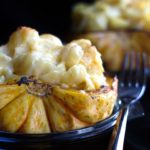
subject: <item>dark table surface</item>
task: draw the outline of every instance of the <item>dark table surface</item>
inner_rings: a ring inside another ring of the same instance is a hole
[[[129,107],[131,108],[130,111],[128,118],[126,133],[125,138],[124,149],[127,150],[149,150],[150,148],[150,69],[148,72],[148,77],[146,90],[142,98],[136,104],[131,107],[133,108]]]
[[[150,148],[150,81],[148,81],[146,93],[145,94],[141,100],[142,105],[144,109],[145,114],[146,115],[140,118],[137,118],[128,122],[127,126],[127,130],[125,140],[125,149],[129,149],[129,148],[133,150],[149,150]]]

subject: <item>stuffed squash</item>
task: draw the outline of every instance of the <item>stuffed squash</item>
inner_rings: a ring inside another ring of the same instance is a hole
[[[45,133],[57,131],[64,131],[76,129],[88,126],[104,119],[111,115],[117,96],[117,78],[113,79],[105,77],[100,53],[96,49],[89,40],[82,39],[73,41],[65,45],[55,36],[48,34],[39,35],[37,31],[33,29],[25,27],[22,27],[12,34],[7,44],[0,47],[1,58],[0,75],[1,79],[0,90],[0,130],[10,132],[33,133]]]

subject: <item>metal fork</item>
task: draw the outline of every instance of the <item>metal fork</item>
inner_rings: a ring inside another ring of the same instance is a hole
[[[133,52],[128,52],[125,57],[121,74],[119,78],[119,98],[122,100],[123,104],[121,109],[120,109],[116,124],[113,130],[111,139],[109,145],[108,150],[121,150],[123,149],[125,133],[127,120],[130,106],[137,102],[143,95],[145,91],[146,87],[147,73],[147,57],[145,53],[138,53],[131,51]]]

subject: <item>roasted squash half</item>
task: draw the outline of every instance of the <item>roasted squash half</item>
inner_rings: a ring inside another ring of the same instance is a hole
[[[31,82],[27,84],[25,83],[17,84],[19,83],[3,84],[0,85],[0,130],[5,131],[13,132],[30,133],[46,133],[56,131],[63,131],[76,129],[84,127],[91,125],[108,117],[112,113],[117,96],[117,79],[113,80],[109,79],[108,86],[103,86],[99,89],[95,90],[81,90],[66,88],[58,85],[52,86],[48,84],[36,82]]]

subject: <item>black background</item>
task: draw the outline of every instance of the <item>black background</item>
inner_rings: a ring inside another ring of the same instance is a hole
[[[78,2],[81,0],[31,0],[0,0],[0,44],[1,44],[5,43],[8,39],[9,36],[17,27],[22,26],[28,26],[36,29],[41,33],[51,33],[58,36],[59,37],[63,40],[66,33],[70,32],[71,21],[71,17],[70,13],[73,5]],[[92,2],[92,0],[84,0],[84,2]]]
[[[71,20],[70,12],[71,12],[72,5],[80,1],[78,0],[51,0],[47,1],[43,0],[31,0],[0,0],[0,44],[4,44],[8,39],[10,34],[20,26],[28,26],[36,29],[41,33],[50,33],[54,34],[62,39],[62,40],[65,39],[65,35],[69,33],[70,32]],[[145,117],[136,119],[132,121],[131,120],[128,124],[125,143],[125,149],[140,150],[146,150],[150,149],[150,93],[150,89],[147,89],[147,91],[143,99],[142,100],[143,106],[145,110]],[[100,147],[97,149],[100,149],[101,145],[94,145],[96,146],[92,148],[96,150],[96,147]],[[86,0],[86,2],[92,2],[92,0]]]

